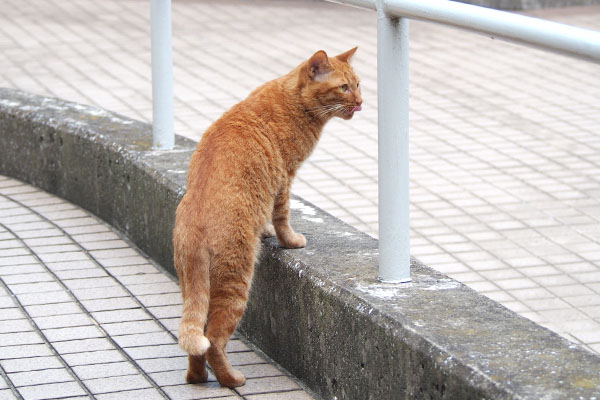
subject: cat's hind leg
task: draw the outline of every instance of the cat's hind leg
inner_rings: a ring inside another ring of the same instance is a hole
[[[191,384],[200,383],[205,383],[208,379],[208,373],[206,367],[206,355],[196,356],[192,355],[188,355],[188,368],[186,376],[186,382]]]
[[[226,345],[237,326],[246,308],[249,288],[252,278],[257,244],[238,241],[235,245],[230,246],[227,254],[220,257],[215,257],[216,261],[211,271],[211,294],[209,315],[206,336],[210,341],[211,345],[206,354],[207,360],[220,384],[227,387],[233,387],[242,386],[246,379],[242,373],[232,368],[226,353]]]
[[[261,236],[263,238],[275,237],[276,236],[276,232],[274,227],[272,223],[271,222],[267,222],[264,226],[262,231]]]

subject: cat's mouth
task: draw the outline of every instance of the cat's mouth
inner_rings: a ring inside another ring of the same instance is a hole
[[[344,112],[345,116],[350,117],[352,117],[356,111],[361,111],[363,107],[359,106],[353,106],[355,107],[345,109]]]

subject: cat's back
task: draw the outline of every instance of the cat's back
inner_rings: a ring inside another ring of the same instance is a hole
[[[256,189],[272,191],[270,187],[276,185],[277,177],[283,174],[281,157],[269,131],[275,129],[277,109],[273,106],[278,100],[278,81],[270,81],[254,90],[247,98],[235,105],[226,112],[205,131],[191,159],[188,180],[188,189],[212,187],[213,191],[235,190],[252,187]]]

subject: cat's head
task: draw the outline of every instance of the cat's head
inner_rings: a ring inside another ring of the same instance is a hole
[[[299,84],[301,88],[303,100],[307,110],[317,118],[327,120],[335,115],[344,119],[351,119],[356,111],[361,111],[362,99],[359,80],[349,63],[357,48],[357,47],[334,57],[328,57],[325,51],[321,50],[317,52],[307,61],[300,68]]]

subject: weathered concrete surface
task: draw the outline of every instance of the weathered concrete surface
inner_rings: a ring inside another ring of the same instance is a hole
[[[507,10],[523,10],[543,8],[578,6],[600,4],[600,0],[454,0],[460,2],[477,5],[498,9]]]
[[[411,284],[388,285],[377,282],[377,241],[359,232],[297,198],[292,201],[294,226],[308,237],[308,247],[301,250],[286,250],[278,247],[276,241],[266,241],[255,278],[248,310],[240,329],[264,351],[327,399],[421,399],[600,399],[600,357],[583,350],[456,282],[414,261]],[[32,183],[88,209],[122,231],[143,250],[172,272],[171,232],[176,204],[184,191],[187,163],[196,143],[180,138],[173,152],[155,152],[150,149],[151,131],[149,126],[105,111],[0,88],[0,172]]]

